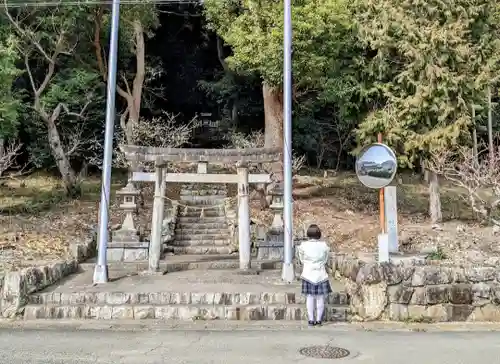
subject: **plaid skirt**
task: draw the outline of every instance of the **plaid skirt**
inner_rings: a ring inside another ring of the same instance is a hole
[[[327,280],[315,284],[303,279],[302,280],[302,291],[301,289],[302,294],[307,295],[327,295],[332,292],[332,291],[329,280]]]

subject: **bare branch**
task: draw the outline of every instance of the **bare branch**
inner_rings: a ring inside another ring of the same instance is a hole
[[[132,92],[129,85],[126,76],[122,72],[121,77],[122,78],[126,88],[126,94],[125,98],[132,96]]]
[[[10,22],[14,27],[20,36],[25,38],[29,40],[38,50],[46,59],[49,62],[53,62],[52,59],[45,51],[38,41],[37,41],[26,31],[21,28],[18,22],[14,20],[8,9],[8,5],[7,0],[4,0],[4,5],[5,9],[4,12]]]
[[[483,151],[479,153],[479,164],[475,161],[473,148],[465,147],[460,147],[456,150],[444,150],[435,153],[427,164],[427,167],[432,171],[443,176],[454,185],[464,191],[463,197],[470,206],[473,211],[480,216],[485,221],[496,225],[498,222],[493,216],[500,203],[500,151],[498,148],[491,159],[487,156],[488,152]]]
[[[2,140],[0,140],[1,143],[0,148],[0,179],[6,171],[11,168],[15,165],[16,158],[21,154],[20,152],[22,144],[18,142],[12,142],[4,146]]]
[[[64,139],[66,139],[65,148],[65,154],[68,158],[76,154],[81,150],[83,146],[92,141],[86,140],[83,136],[83,128],[79,128],[78,130],[74,130]]]
[[[30,81],[30,83],[32,87],[34,93],[36,94],[37,90],[34,79],[32,74],[30,65],[29,64],[29,54],[27,51],[24,55],[24,59],[25,65]]]

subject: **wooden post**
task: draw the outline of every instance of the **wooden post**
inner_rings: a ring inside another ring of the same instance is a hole
[[[380,219],[380,223],[381,233],[384,234],[386,230],[385,213],[385,203],[384,192],[384,188],[379,189],[379,199]],[[378,133],[378,143],[382,143],[382,133]]]
[[[492,101],[491,86],[488,86],[488,124],[487,122],[488,128],[488,139],[489,159],[490,163],[489,164],[490,169],[493,168],[494,163],[493,162],[495,157],[494,156],[495,150],[494,152],[493,135],[493,126],[492,105]]]
[[[472,131],[473,147],[473,151],[474,165],[476,169],[479,166],[478,155],[478,147],[477,128],[476,121],[475,108],[473,104],[472,111],[472,123],[473,127]]]

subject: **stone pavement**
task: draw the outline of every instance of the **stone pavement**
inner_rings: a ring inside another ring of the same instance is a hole
[[[95,325],[99,330],[56,325],[45,329],[29,327],[22,323],[19,328],[13,329],[14,324],[4,325],[0,324],[0,362],[12,364],[85,364],[89,363],[108,364],[182,364],[270,364],[286,364],[298,362],[303,364],[345,362],[375,364],[495,364],[500,363],[498,332],[478,331],[467,332],[437,331],[428,332],[420,331],[362,330],[356,325],[334,325],[309,330],[301,325],[278,325],[274,323],[255,323],[239,329],[216,329],[221,323],[194,323],[172,329],[162,329],[161,325],[132,330],[106,330],[102,324]],[[351,356],[344,359],[330,360],[306,358],[298,352],[301,347],[326,344],[351,350]]]
[[[110,272],[111,281],[107,284],[94,286],[92,282],[92,271],[88,270],[74,275],[43,291],[32,295],[24,312],[25,319],[60,319],[65,318],[84,319],[129,319],[230,320],[261,320],[265,319],[282,320],[302,320],[305,313],[304,297],[300,293],[300,283],[286,284],[282,282],[279,270],[264,270],[258,275],[242,275],[236,270],[193,270],[173,272],[162,276],[142,276],[133,271],[126,272],[122,270],[117,273]],[[328,320],[345,321],[347,317],[347,296],[343,291],[343,285],[338,282],[332,281],[334,292],[329,296],[326,314]]]

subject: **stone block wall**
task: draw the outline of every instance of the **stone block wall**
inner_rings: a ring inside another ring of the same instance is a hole
[[[83,241],[78,241],[70,242],[69,246],[69,250],[70,256],[76,259],[79,263],[84,261],[90,258],[97,256],[97,226],[93,226],[88,236]]]
[[[78,261],[74,259],[69,260],[42,266],[26,268],[18,271],[7,272],[3,278],[0,291],[0,309],[1,317],[8,318],[12,318],[19,314],[23,306],[27,303],[29,295],[33,293],[41,290],[55,283],[68,275],[76,272],[78,268]]]
[[[69,253],[70,257],[68,259],[33,267],[28,267],[15,271],[6,272],[4,276],[0,276],[0,317],[7,318],[12,318],[21,313],[28,300],[29,295],[35,292],[40,291],[69,275],[77,272],[79,263],[84,261],[89,258],[93,257],[96,253],[96,229],[93,228],[87,238],[81,241],[74,241],[69,244]]]
[[[495,267],[461,267],[433,265],[413,263],[409,264],[375,263],[364,262],[357,258],[344,256],[332,256],[332,273],[345,281],[347,293],[350,297],[350,308],[353,319],[362,321],[383,320],[417,322],[484,321],[500,322],[500,269]]]

